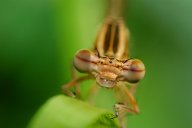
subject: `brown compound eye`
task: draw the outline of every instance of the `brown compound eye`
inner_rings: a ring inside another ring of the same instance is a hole
[[[88,50],[82,50],[78,51],[75,55],[73,63],[75,68],[79,71],[82,72],[90,72],[96,68],[97,66],[98,59],[99,59],[95,54]]]
[[[145,67],[143,63],[143,62],[138,59],[131,59],[127,61],[126,61],[123,66],[121,74],[122,77],[123,75],[124,80],[125,80],[130,83],[136,83],[138,82],[144,77],[145,73]]]

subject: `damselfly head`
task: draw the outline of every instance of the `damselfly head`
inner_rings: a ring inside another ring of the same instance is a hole
[[[124,62],[113,58],[105,57],[98,57],[95,53],[88,50],[81,50],[77,52],[74,59],[74,65],[77,70],[84,73],[88,73],[92,75],[96,78],[96,81],[100,86],[110,88],[114,87],[119,81],[126,81],[130,83],[136,83],[138,82],[144,77],[145,73],[145,67],[143,63],[143,62],[138,59],[128,59],[128,60]]]

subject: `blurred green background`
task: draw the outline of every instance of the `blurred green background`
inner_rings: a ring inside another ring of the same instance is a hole
[[[41,105],[50,97],[60,93],[60,89],[61,85],[69,81],[71,77],[71,62],[74,54],[78,49],[85,48],[91,48],[99,26],[102,22],[105,14],[106,1],[102,0],[47,0],[1,0],[0,3],[0,127],[5,128],[19,128],[26,127],[31,118]],[[125,13],[125,17],[126,23],[131,32],[131,42],[130,46],[131,56],[142,59],[146,66],[146,77],[140,84],[136,95],[141,111],[141,115],[128,117],[130,128],[188,128],[192,127],[192,114],[191,110],[192,106],[191,68],[192,62],[191,54],[192,44],[192,0],[187,0],[129,0]],[[106,99],[101,98],[97,98],[98,101],[108,107]]]

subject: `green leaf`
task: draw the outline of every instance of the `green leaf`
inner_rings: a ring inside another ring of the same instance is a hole
[[[89,104],[73,98],[62,95],[57,95],[59,96],[55,96],[47,101],[39,110],[35,115],[31,121],[28,127],[29,128],[80,128],[98,128],[96,127],[103,128],[109,127],[111,128],[115,128],[119,127],[117,121],[117,119],[112,119],[109,117],[113,114],[109,112],[109,111],[92,106]]]

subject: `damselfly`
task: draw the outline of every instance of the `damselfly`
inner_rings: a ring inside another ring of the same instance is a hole
[[[117,8],[118,4],[114,4],[113,0],[113,8],[116,8],[116,10],[111,12],[113,14],[108,16],[102,26],[98,34],[92,51],[84,49],[78,51],[75,55],[73,63],[75,69],[82,73],[86,73],[87,75],[80,77],[76,77],[67,84],[62,87],[64,93],[70,96],[74,97],[75,95],[70,90],[71,87],[77,87],[79,83],[85,80],[90,79],[96,79],[96,83],[102,87],[114,89],[118,90],[119,95],[123,95],[120,100],[120,102],[114,105],[115,111],[115,115],[120,119],[121,127],[125,127],[123,121],[126,113],[130,113],[135,114],[139,113],[139,109],[136,101],[133,95],[136,89],[137,83],[144,77],[145,73],[145,67],[142,61],[138,59],[130,59],[128,54],[128,50],[129,32],[122,18],[118,16],[114,15],[114,12],[118,12]],[[77,90],[77,94],[79,93],[79,89],[75,89]],[[115,2],[120,1],[122,0],[118,0]],[[129,89],[128,87],[129,84]]]

